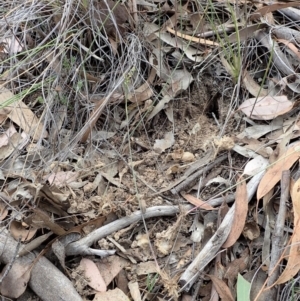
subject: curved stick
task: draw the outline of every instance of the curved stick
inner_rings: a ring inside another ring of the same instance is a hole
[[[93,231],[83,238],[66,246],[66,255],[76,255],[80,254],[91,255],[98,255],[97,250],[89,248],[93,243],[113,233],[141,220],[143,216],[145,219],[153,217],[166,216],[171,216],[176,214],[180,212],[180,209],[188,211],[194,207],[191,205],[186,205],[182,206],[157,206],[146,209],[145,213],[143,215],[142,211],[137,211],[128,216],[125,217],[110,223]]]

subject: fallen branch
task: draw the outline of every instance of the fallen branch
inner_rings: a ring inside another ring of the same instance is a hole
[[[143,215],[142,211],[137,211],[133,213],[129,216],[122,218],[97,229],[90,233],[85,237],[75,242],[69,244],[66,248],[66,255],[97,255],[102,256],[98,252],[98,250],[90,248],[93,243],[113,233],[141,220],[143,216],[145,219],[153,217],[167,216],[171,216],[176,214],[183,210],[187,211],[192,209],[194,207],[191,205],[186,205],[182,206],[157,206],[146,209],[145,213]]]
[[[44,257],[41,257],[32,268],[29,284],[30,288],[44,301],[82,301],[82,299],[76,291],[71,281],[52,264],[49,260]],[[13,239],[5,228],[1,228],[0,237],[0,260],[6,264],[11,263],[14,259],[14,254],[18,244],[18,242]],[[18,262],[23,265],[29,265],[34,261],[36,257],[33,252],[21,257],[16,258],[14,262]]]

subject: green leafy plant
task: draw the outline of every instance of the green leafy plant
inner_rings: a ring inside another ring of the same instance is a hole
[[[148,274],[146,279],[146,283],[147,291],[150,292],[152,291],[156,283],[158,278],[158,274]]]

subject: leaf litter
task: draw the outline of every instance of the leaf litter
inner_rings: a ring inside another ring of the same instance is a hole
[[[72,299],[60,288],[56,292],[57,299],[132,300],[178,300],[195,299],[210,300],[213,293],[225,300],[233,300],[244,291],[254,300],[272,300],[279,283],[284,284],[290,299],[299,269],[297,262],[297,205],[299,150],[298,88],[299,40],[292,21],[279,27],[275,23],[285,17],[291,7],[299,12],[296,2],[268,4],[218,0],[199,5],[193,1],[183,4],[165,2],[81,2],[76,6],[65,3],[57,6],[43,3],[15,7],[0,18],[3,32],[0,48],[1,70],[1,132],[0,137],[1,221],[7,237],[20,245],[19,257],[24,258],[34,252],[37,257],[28,264],[19,266],[17,255],[9,259],[0,255],[0,260],[7,264],[1,275],[1,294],[9,298],[17,298],[27,291],[27,283],[42,300],[56,300],[37,288],[48,284],[35,275],[41,271],[37,261],[49,257],[67,276],[68,285],[76,288]],[[280,245],[271,235],[279,228],[285,234]],[[281,213],[284,201],[291,206],[293,214]],[[271,271],[282,265],[282,274],[273,280]],[[291,169],[291,185],[287,185],[283,174]],[[247,19],[239,11],[243,3]],[[242,64],[244,56],[247,52],[247,64]],[[9,23],[12,31],[4,30]],[[278,290],[282,297],[286,290]]]

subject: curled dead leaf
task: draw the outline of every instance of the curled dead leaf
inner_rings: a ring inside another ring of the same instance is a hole
[[[215,210],[217,209],[213,207],[207,203],[189,194],[181,194],[183,198],[185,198],[187,201],[196,206],[199,208],[206,210]]]
[[[99,270],[96,265],[92,260],[85,258],[83,258],[80,263],[80,267],[84,270],[84,274],[85,276],[88,280],[88,285],[94,289],[99,292],[105,292],[107,288],[104,280]]]
[[[20,222],[16,221],[12,221],[10,225],[10,234],[17,240],[21,239],[22,242],[31,240],[34,236],[35,235],[37,230],[36,228],[28,227],[27,227]]]
[[[292,147],[287,150],[267,171],[261,180],[257,190],[257,197],[258,201],[260,199],[268,193],[279,181],[281,179],[282,171],[290,169],[295,162],[299,159],[300,155],[300,142],[298,142]]]
[[[227,248],[233,245],[237,240],[243,231],[246,220],[248,209],[248,201],[247,188],[245,180],[241,177],[240,177],[236,192],[235,201],[235,208],[234,217],[231,229],[231,231],[228,236],[227,240],[225,242],[222,247]]]
[[[290,111],[293,107],[293,102],[289,101],[287,97],[283,95],[284,96],[269,96],[253,98],[249,98],[242,103],[239,108],[247,117],[258,120],[269,120],[273,119],[278,116],[282,115]]]
[[[107,291],[108,292],[102,292],[96,293],[94,298],[93,301],[110,301],[114,300],[119,301],[129,301],[130,299],[125,295],[123,291],[118,288],[115,288],[115,289]]]
[[[156,152],[161,153],[165,151],[166,149],[171,147],[174,143],[175,142],[174,135],[172,132],[169,132],[164,135],[164,139],[157,139],[153,147]]]
[[[229,288],[225,282],[217,277],[213,275],[208,275],[211,279],[216,289],[222,300],[232,301],[236,300],[233,297],[231,292]]]
[[[30,278],[30,268],[31,264],[25,264],[20,261],[15,261],[17,262],[14,262],[6,276],[5,276],[3,280],[2,278],[3,274],[7,271],[5,270],[9,268],[10,264],[7,264],[3,270],[0,277],[2,280],[1,287],[1,294],[4,296],[11,298],[17,298],[21,296],[25,291],[27,286],[27,284]]]

